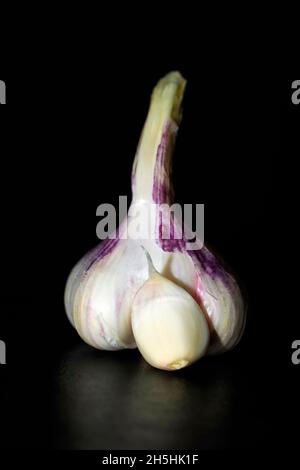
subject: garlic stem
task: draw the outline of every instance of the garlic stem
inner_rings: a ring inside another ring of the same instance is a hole
[[[164,133],[168,132],[171,134],[166,140],[166,144],[172,147],[181,118],[181,104],[186,84],[186,80],[182,77],[180,73],[175,71],[168,74],[160,80],[154,89],[151,98],[150,107],[140,140],[137,151],[133,167],[132,184],[133,200],[143,199],[152,202],[153,198],[153,184],[158,150],[163,140]],[[168,162],[162,162],[166,165],[164,178],[168,179]],[[171,152],[166,152],[170,155]]]

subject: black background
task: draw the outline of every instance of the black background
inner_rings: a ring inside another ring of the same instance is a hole
[[[293,196],[285,191],[290,184],[299,127],[299,110],[290,101],[292,80],[282,79],[270,69],[263,57],[233,55],[221,50],[218,56],[208,59],[199,47],[171,54],[174,46],[168,43],[160,51],[154,46],[142,54],[139,47],[109,50],[102,43],[99,48],[89,42],[82,48],[67,42],[56,55],[38,53],[32,63],[23,55],[12,67],[0,70],[7,85],[7,107],[1,109],[1,130],[2,274],[0,336],[7,344],[7,365],[0,369],[2,441],[5,447],[29,448],[134,449],[195,448],[199,449],[268,448],[276,443],[292,448],[297,439],[289,418],[297,412],[296,366],[291,365],[291,342],[299,337],[297,309],[286,312],[280,303],[289,293],[282,285],[287,276],[286,262],[293,256],[290,246],[282,242],[286,213],[283,198],[287,196],[290,210]],[[136,351],[124,351],[116,354],[94,351],[83,345],[64,315],[63,295],[66,278],[74,263],[96,242],[96,208],[102,202],[117,203],[119,195],[130,195],[131,164],[148,107],[150,93],[157,80],[171,69],[179,69],[188,81],[184,104],[184,113],[174,157],[174,186],[178,203],[205,203],[205,238],[233,268],[243,287],[248,304],[248,321],[244,338],[236,350],[222,357],[206,358],[193,366],[170,376],[147,366]],[[274,166],[279,168],[280,180],[274,181]]]

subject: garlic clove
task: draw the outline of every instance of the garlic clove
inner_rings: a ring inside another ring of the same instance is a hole
[[[150,277],[138,291],[133,301],[132,310],[132,327],[136,343],[145,360],[154,367],[165,370],[176,370],[188,366],[203,356],[208,348],[210,336],[209,329],[205,316],[196,302],[188,292],[178,285],[162,276],[154,270],[148,255],[148,260],[150,267]]]

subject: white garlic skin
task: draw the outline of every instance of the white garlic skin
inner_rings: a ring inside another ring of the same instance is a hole
[[[204,246],[199,252],[190,252],[189,255],[193,261],[197,277],[196,281],[195,292],[192,294],[204,311],[210,327],[211,335],[211,340],[208,354],[212,355],[224,353],[237,345],[244,331],[246,320],[246,309],[240,288],[234,278],[223,267],[216,257]]]
[[[151,365],[157,368],[170,371],[180,369],[189,365],[202,357],[206,353],[210,337],[209,328],[205,317],[199,306],[189,293],[182,288],[157,273],[153,273],[137,293],[134,299],[132,307],[132,327],[136,343],[145,360]]]
[[[140,256],[140,247],[130,240],[118,240],[111,251],[102,258],[101,254],[103,244],[99,245],[92,253],[89,263],[87,261],[88,254],[75,266],[69,277],[65,292],[65,304],[68,317],[78,333],[86,343],[98,349],[111,350],[117,350],[136,347],[131,326],[131,307],[134,295],[147,278],[148,274],[147,265],[144,259]],[[139,250],[139,256],[135,255]],[[100,254],[97,259],[97,251]],[[92,265],[87,268],[91,261]]]

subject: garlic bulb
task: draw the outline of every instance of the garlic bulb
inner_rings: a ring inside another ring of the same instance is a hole
[[[81,259],[70,274],[65,291],[65,305],[68,317],[84,341],[96,348],[110,350],[139,347],[146,360],[157,367],[173,369],[194,361],[204,353],[209,336],[208,355],[223,352],[235,346],[241,337],[245,321],[245,311],[240,290],[235,280],[225,269],[217,258],[204,246],[191,250],[184,235],[180,238],[174,236],[180,231],[182,223],[174,215],[170,227],[166,226],[166,219],[161,213],[169,214],[169,205],[174,201],[170,177],[172,152],[181,116],[181,103],[186,83],[180,72],[171,72],[159,81],[153,92],[147,118],[142,133],[133,166],[132,177],[132,201],[127,218],[116,231],[115,236],[102,242]],[[157,329],[179,338],[170,343],[170,351],[164,356],[161,352],[167,339],[161,339],[161,351],[150,351]],[[142,246],[149,254],[158,272],[149,277],[147,260],[141,251]],[[164,235],[169,227],[171,237],[165,239]],[[183,330],[179,335],[180,325],[184,325]],[[162,318],[158,321],[160,308]],[[141,226],[145,230],[139,235]],[[166,321],[170,321],[168,329]]]
[[[135,296],[132,307],[132,324],[134,336],[138,347],[145,360],[154,367],[167,370],[176,370],[191,364],[204,355],[208,346],[210,334],[206,319],[198,304],[186,290],[162,276],[155,270],[149,255],[147,253],[150,273],[149,278],[139,290]]]

